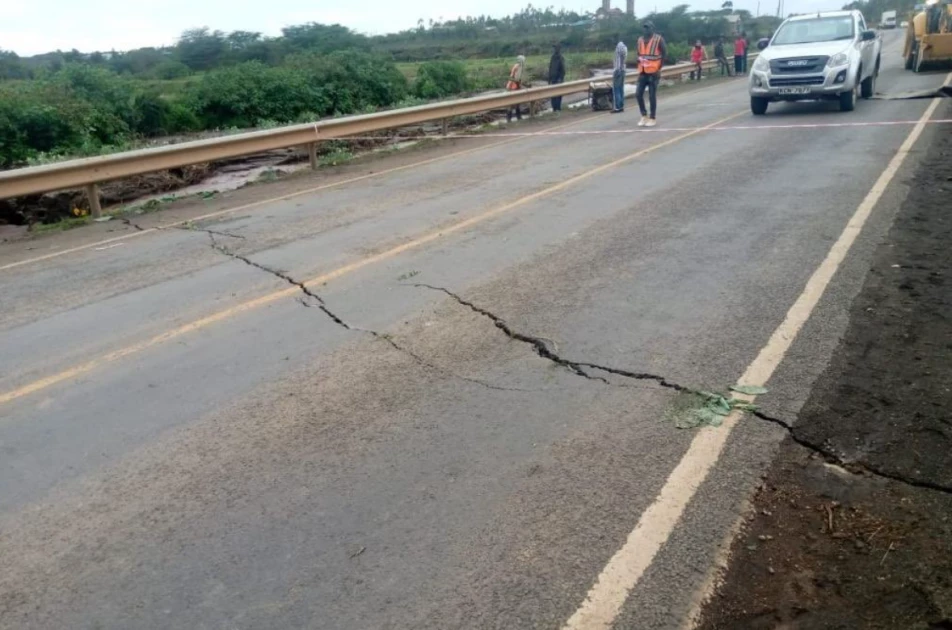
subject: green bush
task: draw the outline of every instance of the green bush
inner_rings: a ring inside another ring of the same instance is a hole
[[[472,89],[466,68],[462,63],[453,61],[432,61],[421,64],[418,70],[413,90],[415,95],[424,99],[444,98],[448,96],[460,94]]]
[[[110,106],[94,105],[61,83],[54,81],[35,81],[4,87],[0,92],[0,167],[6,168],[21,165],[43,153],[60,154],[74,151],[86,153],[103,144],[118,144],[129,138],[131,128]]]
[[[164,99],[157,91],[139,93],[133,100],[134,120],[133,128],[136,133],[144,136],[151,137],[197,130],[201,128],[199,120],[187,105],[183,103]]]
[[[260,120],[291,121],[305,111],[326,111],[329,107],[329,100],[325,94],[325,89],[305,73],[295,69],[285,67],[273,68],[258,62],[250,62],[223,69],[208,72],[197,85],[187,89],[187,98],[193,105],[195,113],[207,128],[240,127],[252,127]]]
[[[151,73],[156,79],[165,80],[173,80],[187,77],[191,72],[188,66],[181,62],[169,59],[162,62],[155,67]]]
[[[405,98],[409,93],[407,80],[391,60],[368,53],[350,51],[321,55],[293,55],[286,60],[288,68],[306,76],[317,85],[322,86],[329,103],[325,109],[309,108],[324,115],[334,115],[347,114],[371,108],[387,107]]]

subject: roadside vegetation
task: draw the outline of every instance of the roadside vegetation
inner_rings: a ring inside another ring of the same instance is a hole
[[[0,168],[12,168],[70,157],[88,156],[132,148],[155,138],[201,132],[273,126],[408,105],[503,87],[514,55],[528,54],[527,71],[531,80],[545,80],[552,43],[563,43],[570,79],[588,76],[592,68],[609,65],[617,33],[633,46],[641,23],[624,15],[595,20],[591,15],[530,8],[502,19],[484,17],[424,24],[405,32],[370,38],[338,25],[305,24],[285,28],[277,38],[246,31],[227,33],[202,28],[186,31],[174,46],[118,52],[54,52],[25,59],[0,50]],[[736,14],[751,38],[771,31],[777,20],[732,11],[728,2],[722,11],[689,13],[687,4],[649,16],[669,42],[669,62],[685,59],[691,41],[698,39],[708,42],[734,32],[727,16]]]

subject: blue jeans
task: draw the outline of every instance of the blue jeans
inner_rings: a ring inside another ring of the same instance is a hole
[[[613,104],[615,110],[623,110],[625,103],[625,94],[624,90],[625,86],[624,80],[625,78],[625,74],[624,70],[613,72]]]

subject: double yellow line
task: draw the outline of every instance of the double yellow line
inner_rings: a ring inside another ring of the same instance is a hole
[[[549,187],[439,229],[425,233],[410,241],[377,254],[358,260],[306,281],[305,286],[319,286],[343,276],[424,246],[438,240],[467,229],[546,197],[564,190],[607,171],[720,125],[743,114],[739,112],[705,126],[694,129],[589,170]],[[220,311],[139,342],[105,354],[70,368],[0,394],[0,404],[7,403],[85,374],[105,365],[144,351],[227,319],[272,303],[283,298],[296,295],[300,290],[296,287],[289,287],[253,299]],[[294,194],[295,196],[317,191],[325,186]],[[348,181],[358,181],[369,176],[363,176]],[[513,141],[507,141],[489,146],[497,146]],[[392,172],[408,167],[399,167]],[[343,182],[326,186],[341,185]]]

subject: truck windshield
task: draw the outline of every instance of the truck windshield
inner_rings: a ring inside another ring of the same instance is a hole
[[[776,34],[771,45],[788,45],[852,39],[854,35],[854,25],[852,16],[839,16],[835,17],[823,17],[791,21],[783,24]]]

